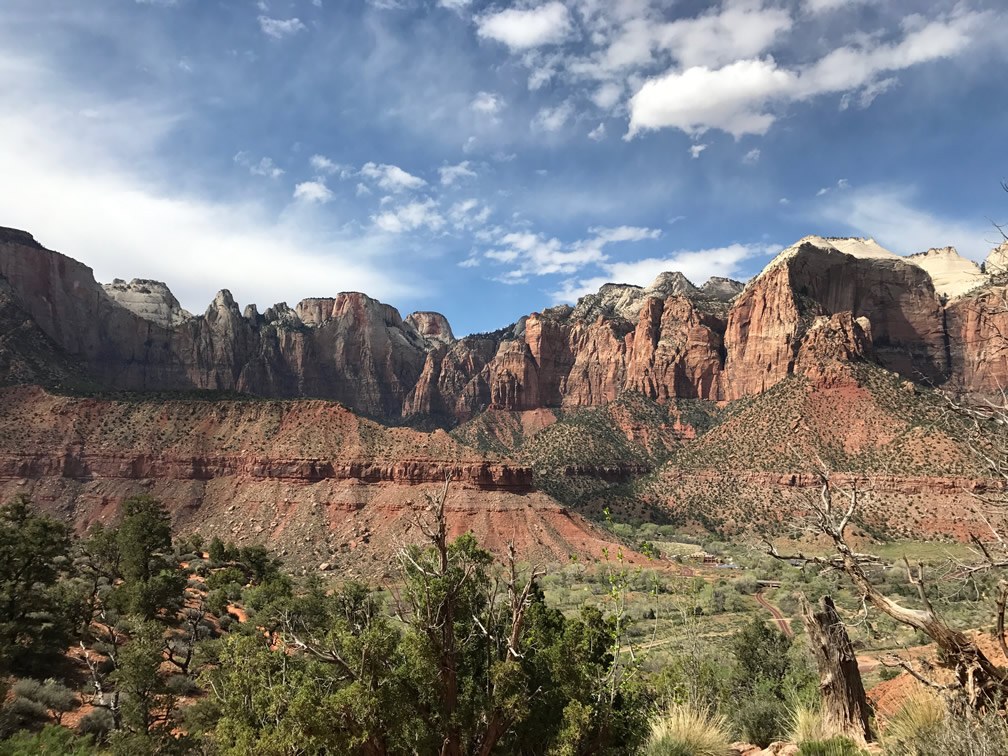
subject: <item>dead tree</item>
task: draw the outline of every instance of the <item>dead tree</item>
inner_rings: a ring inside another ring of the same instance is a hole
[[[821,488],[819,497],[811,502],[810,507],[817,529],[831,540],[834,553],[826,557],[808,556],[803,554],[781,555],[773,544],[768,544],[768,551],[774,558],[817,565],[844,573],[850,580],[863,600],[899,623],[920,631],[933,640],[940,651],[941,665],[953,671],[957,685],[967,707],[974,710],[984,710],[1002,706],[1008,695],[1008,673],[989,660],[973,640],[963,632],[950,626],[935,609],[928,595],[923,563],[913,567],[903,558],[909,582],[916,587],[922,608],[907,607],[887,597],[872,584],[865,569],[869,564],[881,564],[881,560],[874,555],[855,552],[847,543],[846,530],[858,507],[858,489],[853,485],[842,493],[845,502],[837,507],[833,500],[842,494],[834,488],[829,471],[824,468],[820,474]]]
[[[848,737],[863,746],[872,738],[869,718],[870,711],[854,650],[842,620],[836,610],[831,597],[825,596],[820,600],[818,610],[813,608],[804,594],[800,594],[800,607],[809,642],[816,659],[820,680],[820,688],[823,704],[823,722],[827,731]]]

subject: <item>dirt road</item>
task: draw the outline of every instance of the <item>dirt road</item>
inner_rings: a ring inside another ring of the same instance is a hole
[[[762,590],[756,593],[755,597],[758,603],[770,613],[774,617],[782,632],[789,637],[793,637],[793,633],[790,627],[789,622],[778,609],[769,603],[765,598]]]

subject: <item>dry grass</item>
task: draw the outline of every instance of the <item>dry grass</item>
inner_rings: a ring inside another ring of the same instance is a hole
[[[789,711],[791,718],[791,740],[799,744],[812,741],[822,741],[827,739],[832,735],[825,729],[821,709],[797,702],[792,704]]]
[[[726,756],[731,753],[727,722],[723,716],[712,715],[688,705],[679,705],[671,708],[653,719],[651,723],[651,732],[641,756]]]

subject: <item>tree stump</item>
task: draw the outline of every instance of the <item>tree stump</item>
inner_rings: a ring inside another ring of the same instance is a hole
[[[869,708],[855,653],[846,630],[831,598],[827,595],[820,600],[818,610],[813,609],[807,598],[801,593],[800,603],[803,622],[816,660],[820,678],[823,722],[826,731],[850,738],[860,745],[866,744],[872,737],[869,721]]]

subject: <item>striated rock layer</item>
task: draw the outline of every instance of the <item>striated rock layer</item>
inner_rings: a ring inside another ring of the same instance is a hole
[[[821,336],[827,332],[845,345],[846,360],[870,360],[918,382],[961,385],[974,392],[994,391],[1008,382],[1007,352],[995,343],[1005,331],[1004,283],[945,248],[906,259],[892,254],[871,240],[807,237],[781,253],[748,285],[714,278],[698,288],[679,273],[663,273],[647,288],[609,283],[572,306],[553,307],[527,316],[501,331],[455,339],[447,320],[436,312],[416,312],[403,319],[396,309],[356,292],[303,300],[292,308],[281,302],[260,313],[253,304],[241,311],[227,291],[221,291],[203,315],[189,317],[162,283],[143,281],[98,285],[87,266],[42,247],[26,233],[0,228],[0,282],[12,306],[19,309],[47,341],[100,385],[134,391],[201,389],[233,390],[265,397],[314,397],[337,400],[368,416],[389,420],[423,415],[449,425],[489,409],[519,410],[600,405],[631,389],[659,401],[681,398],[730,400],[762,393],[813,359],[812,351],[831,348]],[[997,270],[1004,250],[995,250],[986,267]],[[17,326],[3,321],[0,345]],[[24,355],[18,354],[18,375],[27,374]],[[18,382],[12,371],[3,382]]]
[[[148,492],[166,503],[179,530],[230,536],[239,542],[263,542],[299,562],[345,564],[366,573],[385,567],[424,511],[423,489],[438,487],[449,473],[454,478],[448,511],[453,534],[474,530],[488,548],[502,552],[512,537],[526,558],[564,560],[573,553],[597,557],[608,544],[602,533],[552,499],[533,489],[531,468],[463,446],[442,431],[423,433],[404,428],[387,428],[359,417],[336,403],[321,401],[118,401],[53,396],[36,387],[0,388],[0,501],[26,491],[39,506],[74,522],[78,528],[117,517],[120,501],[129,496]]]

